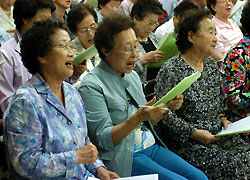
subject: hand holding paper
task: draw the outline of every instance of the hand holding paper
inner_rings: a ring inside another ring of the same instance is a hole
[[[97,54],[97,48],[96,50],[95,45],[93,45],[90,47],[89,48],[78,55],[74,57],[74,60],[73,65],[80,64],[87,59],[89,59]]]
[[[148,64],[147,66],[153,68],[158,68],[162,66],[165,62],[166,61],[172,57],[178,54],[179,52],[179,51],[176,45],[176,35],[174,34],[165,34],[162,39],[161,39],[158,47],[157,50],[160,51],[164,52],[164,57],[157,62],[153,62]]]
[[[195,73],[185,78],[172,89],[163,97],[152,106],[156,106],[162,103],[163,103],[166,108],[167,106],[167,102],[175,98],[176,96],[181,94],[197,80],[201,75],[200,71]]]

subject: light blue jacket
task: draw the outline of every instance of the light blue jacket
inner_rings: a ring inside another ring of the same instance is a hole
[[[112,70],[110,67],[103,59],[98,66],[85,76],[80,86],[79,91],[82,97],[86,107],[87,124],[91,141],[97,146],[100,157],[109,170],[116,172],[119,176],[124,177],[131,176],[132,163],[134,150],[134,130],[121,142],[115,145],[113,144],[111,134],[112,127],[121,123],[128,119],[133,114],[130,110],[125,91],[127,90],[138,105],[142,105],[146,102],[141,83],[138,74],[133,71],[129,74],[126,74],[122,77]],[[156,140],[160,145],[165,146],[156,134],[152,126],[151,122],[147,121],[150,129],[154,135]]]
[[[62,87],[64,95],[65,108],[61,103],[57,97],[40,75],[36,74],[28,81],[17,90],[8,107],[4,117],[4,138],[12,168],[12,175],[15,180],[23,178],[44,180],[45,179],[75,179],[86,180],[88,176],[92,176],[89,171],[95,175],[97,168],[105,165],[99,159],[93,164],[77,164],[77,155],[75,150],[89,143],[89,139],[87,135],[87,129],[84,105],[78,92],[72,86],[63,81]]]

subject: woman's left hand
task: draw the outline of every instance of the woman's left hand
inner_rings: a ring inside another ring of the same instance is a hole
[[[115,172],[109,171],[103,167],[99,167],[97,170],[97,177],[101,179],[99,180],[109,180],[113,179],[120,178]]]
[[[224,125],[224,129],[227,129],[229,124],[233,123],[232,122],[228,120],[227,121],[227,117],[223,116],[222,115],[220,119],[223,125]]]
[[[170,100],[167,104],[167,107],[171,110],[178,110],[180,107],[181,109],[181,107],[183,103],[183,97],[184,97],[181,93],[179,96],[178,94],[175,98],[175,99]]]

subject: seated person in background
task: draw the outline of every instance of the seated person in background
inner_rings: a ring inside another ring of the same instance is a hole
[[[242,11],[247,2],[247,0],[233,0],[232,3],[233,3],[232,8],[232,9],[230,17],[239,27],[241,27],[240,18],[241,20]]]
[[[222,62],[220,70],[222,73],[223,82],[224,94],[223,92],[224,98],[224,104],[226,107],[227,113],[227,117],[230,121],[234,122],[243,118],[250,116],[250,101],[249,97],[250,93],[250,86],[249,88],[250,80],[250,36],[249,38],[250,32],[250,4],[248,3],[243,10],[241,21],[242,26],[247,33],[245,35],[241,41],[236,45],[232,47],[225,58],[223,64]],[[249,143],[250,137],[248,132],[247,135],[243,135],[244,139]]]
[[[139,50],[139,55],[134,69],[138,74],[146,90],[145,94],[147,99],[148,100],[152,99],[154,95],[154,80],[157,74],[159,68],[152,68],[148,69],[147,64],[153,62],[157,62],[163,58],[164,54],[163,52],[156,50],[159,43],[159,39],[152,32],[158,24],[158,17],[162,14],[163,10],[161,4],[155,0],[137,0],[132,9],[131,14],[132,19],[135,21],[138,27],[138,34],[137,34]]]
[[[159,180],[173,179],[184,180],[206,180],[207,178],[203,173],[180,158],[166,148],[155,132],[152,125],[157,123],[161,118],[163,113],[168,113],[164,110],[162,110],[163,104],[153,107],[147,108],[139,107],[144,104],[151,106],[155,103],[155,98],[147,103],[144,95],[139,77],[137,73],[133,71],[138,55],[138,43],[135,32],[136,30],[134,21],[126,15],[115,14],[104,18],[102,22],[98,25],[95,36],[95,44],[102,60],[99,65],[85,76],[80,86],[79,91],[82,98],[85,104],[89,134],[91,140],[97,147],[101,158],[106,166],[111,170],[116,172],[122,177],[150,174],[159,174]],[[170,109],[177,109],[181,107],[183,97],[179,94],[178,99],[170,101],[168,105]]]
[[[52,13],[52,18],[56,18],[63,22],[65,22],[66,25],[67,23],[67,13],[66,11],[69,7],[70,9],[70,7],[72,0],[54,0],[54,1],[56,8],[53,14]]]
[[[14,6],[13,14],[15,21],[16,27],[15,36],[3,44],[2,44],[0,52],[0,60],[3,59],[6,61],[0,69],[0,99],[1,109],[4,114],[7,107],[11,97],[12,97],[16,90],[18,88],[29,79],[31,78],[31,75],[23,65],[22,60],[21,62],[20,42],[24,34],[33,24],[36,21],[50,17],[52,12],[55,10],[52,0],[16,0]]]
[[[119,8],[119,13],[129,16],[130,16],[131,11],[133,6],[136,1],[137,0],[123,0],[121,3],[120,7]]]
[[[243,35],[240,29],[236,23],[231,19],[229,19],[230,13],[231,15],[232,5],[232,0],[207,0],[207,6],[210,11],[214,16],[212,20],[214,21],[216,28],[217,35],[216,35],[218,40],[217,43],[213,57],[215,61],[219,61],[224,59],[228,50],[234,45],[236,44],[242,39]]]
[[[156,29],[155,34],[159,40],[160,39],[166,34],[173,33],[175,33],[175,31],[178,31],[178,23],[180,22],[187,16],[194,13],[194,11],[199,10],[199,7],[191,2],[187,1],[183,1],[185,2],[181,2],[179,5],[178,4],[174,10],[174,17],[172,17],[169,21],[164,24],[160,26]]]
[[[102,21],[103,17],[105,17],[114,13],[118,13],[119,7],[121,3],[121,0],[98,0],[98,8],[95,9],[98,17],[98,23]]]
[[[162,5],[163,5],[163,9],[167,11],[169,18],[172,18],[174,15],[174,11],[175,7],[183,0],[159,0]]]
[[[0,3],[0,27],[2,28],[8,33],[12,36],[14,35],[15,29],[15,25],[13,17],[13,5],[15,1],[16,0],[1,0]]]
[[[90,6],[86,4],[81,3],[76,5],[70,10],[70,11],[68,15],[68,21],[67,23],[70,30],[77,38],[76,38],[72,41],[74,54],[77,55],[81,53],[93,45],[94,45],[94,38],[95,30],[97,26],[97,16],[95,11]],[[78,88],[84,76],[89,72],[96,66],[99,64],[100,60],[99,56],[97,55],[89,59],[85,60],[82,65],[74,65],[77,66],[84,66],[85,68],[86,69],[75,67],[78,68],[80,72],[82,69],[86,72],[82,72],[81,76],[80,77],[73,85],[74,87]]]
[[[201,77],[195,82],[183,93],[184,97],[184,101],[182,107],[178,110],[169,112],[157,125],[156,130],[167,145],[172,150],[188,162],[201,170],[212,180],[234,180],[243,179],[249,173],[250,165],[250,145],[244,142],[239,135],[224,136],[220,139],[213,136],[221,130],[222,126],[226,129],[231,122],[225,118],[221,107],[220,94],[220,76],[216,62],[209,57],[214,53],[217,41],[216,34],[216,28],[210,16],[202,12],[187,17],[180,24],[177,39],[177,47],[182,52],[166,62],[161,68],[156,79],[156,94],[159,99],[186,77],[191,75],[197,71],[201,72]]]
[[[98,152],[95,146],[89,140],[87,133],[87,129],[85,111],[85,107],[77,90],[67,83],[63,81],[72,75],[73,71],[72,63],[74,55],[69,36],[66,29],[61,21],[48,19],[48,20],[35,23],[33,27],[27,31],[23,38],[21,47],[22,59],[25,66],[29,71],[33,75],[31,79],[21,86],[16,92],[4,116],[4,141],[6,145],[11,169],[12,179],[19,179],[23,178],[34,179],[79,179],[84,180],[95,175],[103,180],[107,180],[120,177],[116,174],[105,169],[102,161],[98,159]]]

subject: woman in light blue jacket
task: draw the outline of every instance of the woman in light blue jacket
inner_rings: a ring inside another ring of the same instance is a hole
[[[102,60],[98,66],[85,76],[80,86],[79,91],[85,103],[86,108],[87,122],[90,139],[97,147],[100,154],[100,157],[108,168],[118,173],[121,177],[150,174],[159,174],[160,180],[172,179],[185,180],[183,179],[202,180],[207,178],[201,171],[192,166],[176,155],[167,149],[153,129],[153,125],[157,123],[167,111],[161,109],[164,104],[154,107],[147,108],[139,107],[144,104],[150,106],[156,102],[155,98],[147,103],[144,95],[139,77],[137,73],[133,71],[138,55],[138,43],[135,32],[135,23],[129,17],[116,14],[105,18],[99,25],[96,31],[95,38],[95,44]],[[171,101],[168,105],[170,109],[177,109],[181,107],[183,97],[180,94],[175,100]]]

